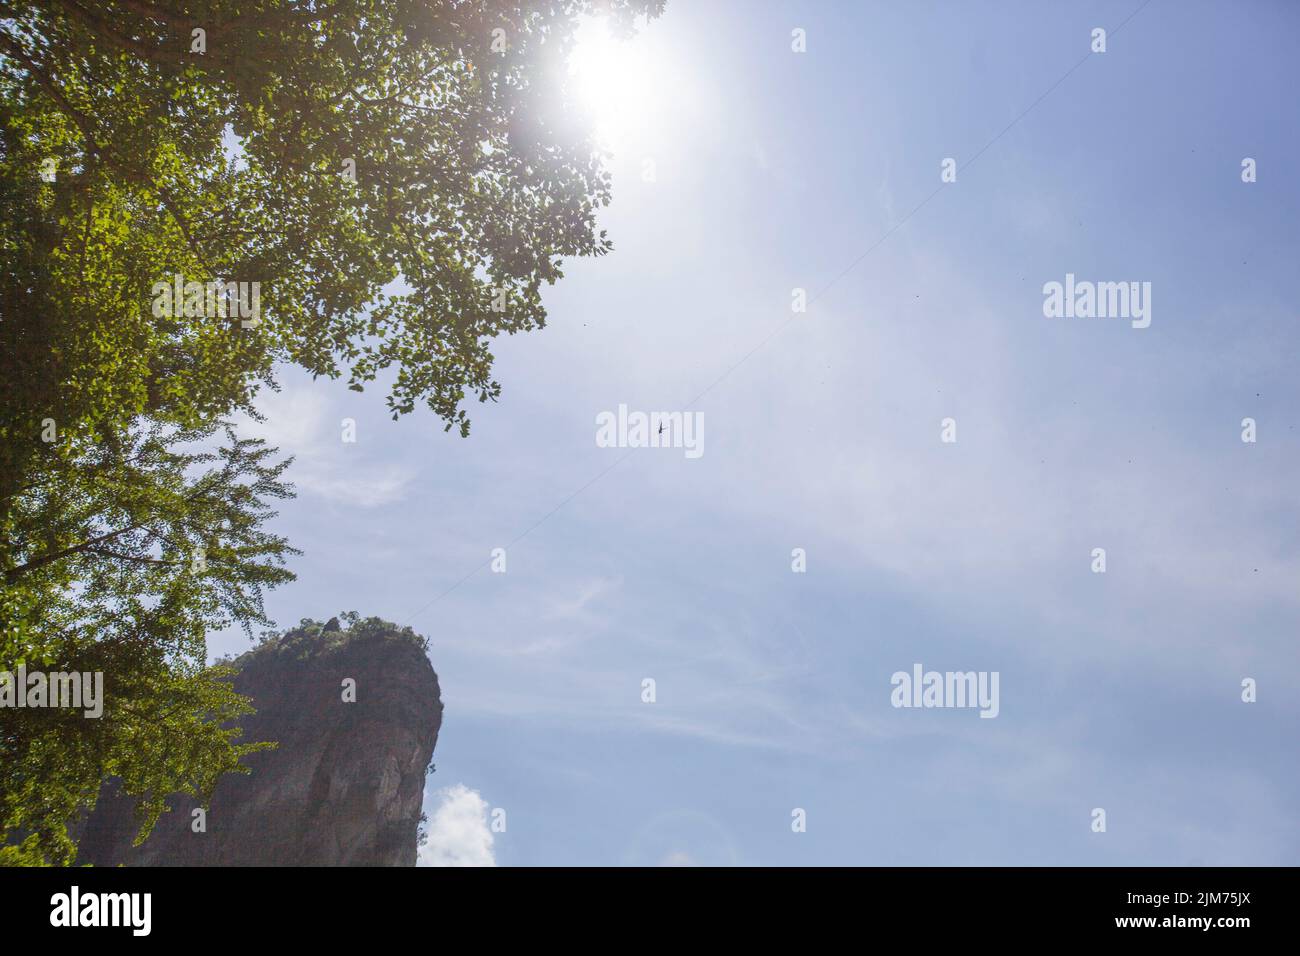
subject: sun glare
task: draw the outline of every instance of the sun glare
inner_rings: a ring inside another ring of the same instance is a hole
[[[610,32],[605,18],[589,18],[579,26],[568,66],[580,106],[589,113],[597,136],[603,145],[612,147],[624,142],[634,130],[645,125],[655,107],[656,86],[642,37],[616,38]]]

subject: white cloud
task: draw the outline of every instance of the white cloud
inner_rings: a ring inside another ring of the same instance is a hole
[[[695,867],[697,864],[690,854],[681,850],[675,850],[666,855],[661,862],[659,866],[666,867]]]
[[[441,867],[464,866],[496,866],[493,846],[494,838],[488,822],[489,807],[478,791],[472,790],[461,783],[438,791],[435,795],[442,801],[429,818],[427,844],[420,848],[418,865]]]
[[[545,613],[546,618],[564,620],[585,620],[589,618],[588,611],[589,605],[595,600],[618,588],[622,583],[621,578],[595,578],[582,583],[577,594],[571,599],[552,597],[549,602],[550,606]]]
[[[410,469],[395,467],[381,467],[356,476],[347,476],[328,466],[321,467],[320,461],[297,459],[288,476],[298,488],[331,501],[354,505],[364,508],[372,508],[398,501],[404,497],[406,489],[414,474]],[[295,471],[301,463],[305,467],[301,472]],[[316,471],[304,469],[316,466]]]
[[[258,410],[266,419],[260,422],[245,418],[241,422],[241,433],[260,438],[296,460],[285,476],[302,492],[332,502],[367,508],[379,507],[402,499],[415,473],[412,468],[389,462],[375,462],[372,453],[358,454],[356,444],[348,445],[341,440],[342,418],[332,417],[326,395],[305,385],[285,385],[279,392],[264,390],[258,397]]]

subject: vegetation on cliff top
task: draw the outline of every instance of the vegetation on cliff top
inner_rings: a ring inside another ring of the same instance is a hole
[[[233,665],[237,669],[254,658],[267,655],[288,656],[303,660],[340,648],[353,641],[369,639],[382,639],[408,643],[427,654],[430,647],[428,639],[417,633],[409,626],[401,626],[376,616],[364,617],[354,611],[346,611],[326,622],[304,617],[296,626],[280,632],[265,632],[258,646],[234,659],[224,658],[218,663]]]

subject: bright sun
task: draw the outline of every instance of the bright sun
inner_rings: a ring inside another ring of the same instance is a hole
[[[580,24],[568,65],[581,106],[590,114],[597,137],[604,145],[612,147],[625,141],[634,130],[644,125],[655,104],[656,85],[641,38],[618,39],[610,34],[607,19],[591,17]]]

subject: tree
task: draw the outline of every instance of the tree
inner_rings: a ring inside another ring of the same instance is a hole
[[[492,377],[492,338],[543,326],[542,288],[560,278],[566,257],[604,254],[611,247],[594,216],[609,199],[609,177],[566,92],[565,62],[578,16],[598,6],[628,30],[638,14],[658,15],[663,0],[336,0],[197,0],[193,2],[0,0],[0,565],[8,638],[0,647],[0,671],[27,659],[62,669],[101,664],[117,686],[113,719],[96,724],[0,711],[0,841],[19,836],[23,861],[69,859],[64,821],[93,801],[98,776],[121,772],[142,800],[145,828],[169,788],[199,792],[238,762],[223,725],[244,706],[204,664],[206,628],[262,622],[261,592],[290,576],[280,563],[289,545],[262,531],[267,499],[286,493],[270,451],[229,434],[217,461],[186,458],[228,415],[247,410],[283,362],[362,388],[389,369],[388,407],[396,418],[423,403],[449,428],[468,434],[467,400],[494,401],[502,389]],[[199,547],[206,549],[207,575],[191,571]],[[209,481],[191,472],[218,463]]]
[[[555,0],[545,3],[340,0],[327,6],[285,0],[177,3],[44,1],[17,6],[0,2],[0,201],[5,259],[0,296],[0,355],[4,355],[0,520],[16,482],[50,449],[38,440],[43,421],[80,435],[145,414],[187,425],[246,406],[283,360],[361,388],[384,369],[396,369],[387,404],[395,416],[424,403],[446,423],[468,433],[465,399],[496,400],[490,343],[495,335],[539,328],[545,321],[541,289],[561,276],[564,256],[601,255],[611,247],[594,216],[609,199],[609,178],[566,93],[565,62],[578,14],[600,5],[627,26],[636,12],[657,13],[663,0]],[[258,282],[258,316],[243,320],[213,314],[201,299],[160,304],[156,283]]]
[[[289,462],[271,460],[273,451],[224,427],[224,442],[216,443],[217,424],[190,431],[147,423],[22,491],[11,515],[12,553],[29,557],[6,571],[0,615],[0,669],[15,694],[29,691],[14,679],[19,670],[104,675],[100,715],[90,717],[78,709],[0,707],[0,862],[72,862],[75,849],[66,829],[79,812],[92,806],[105,777],[120,776],[124,790],[140,799],[142,840],[174,791],[205,797],[221,774],[238,769],[239,756],[266,744],[234,744],[238,729],[227,723],[252,709],[227,683],[228,669],[206,667],[206,631],[233,625],[269,624],[262,606],[263,589],[291,578],[282,561],[293,549],[263,527],[274,514],[267,502],[291,493],[280,477]]]

